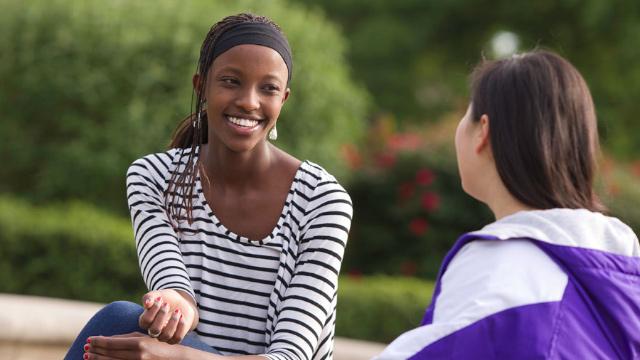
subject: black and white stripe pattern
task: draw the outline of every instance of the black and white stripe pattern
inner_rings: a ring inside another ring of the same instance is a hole
[[[192,295],[199,305],[200,321],[196,331],[204,341],[225,354],[264,354],[270,359],[332,359],[338,276],[352,216],[352,206],[349,196],[330,174],[320,167],[308,161],[303,163],[296,174],[277,225],[271,234],[261,241],[252,241],[229,231],[218,220],[205,200],[199,179],[194,197],[193,224],[182,221],[176,234],[169,221],[164,202],[171,173],[184,169],[184,163],[179,163],[180,154],[189,150],[173,149],[164,153],[149,155],[134,162],[127,173],[127,192],[142,275],[149,289],[180,289]]]

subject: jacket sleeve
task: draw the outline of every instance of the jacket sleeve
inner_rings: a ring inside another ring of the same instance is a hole
[[[432,322],[404,333],[390,344],[375,360],[444,358],[451,359],[486,358],[544,358],[549,348],[559,306],[567,284],[568,278],[561,268],[540,249],[527,240],[477,240],[467,244],[455,255],[439,281],[440,293],[434,298]]]

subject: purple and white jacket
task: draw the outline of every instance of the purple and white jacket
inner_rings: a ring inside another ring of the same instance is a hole
[[[437,281],[433,298],[419,327],[403,334],[390,344],[375,360],[416,359],[640,359],[640,249],[637,237],[630,228],[617,219],[585,210],[553,209],[519,212],[488,225],[481,230],[463,235],[444,259]]]

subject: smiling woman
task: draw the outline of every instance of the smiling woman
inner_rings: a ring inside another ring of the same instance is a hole
[[[206,110],[212,130],[211,134],[216,140],[234,151],[244,151],[255,147],[258,142],[265,137],[265,133],[274,129],[281,109],[289,95],[287,66],[278,52],[268,47],[250,44],[246,44],[233,47],[215,59],[207,82],[209,85],[205,88]],[[194,87],[199,88],[201,77],[197,74],[194,78]]]
[[[176,359],[186,358],[215,359],[225,356],[241,359],[328,359],[332,358],[338,275],[351,222],[352,206],[349,196],[333,177],[315,163],[295,159],[266,140],[278,138],[275,128],[281,110],[290,93],[292,58],[287,40],[277,25],[267,18],[250,14],[228,16],[212,27],[205,39],[193,83],[196,101],[194,111],[177,126],[169,151],[146,156],[134,162],[127,173],[127,193],[142,275],[150,291],[142,298],[142,305],[124,302],[112,303],[97,313],[80,334],[67,355],[67,359],[131,359],[135,358]]]

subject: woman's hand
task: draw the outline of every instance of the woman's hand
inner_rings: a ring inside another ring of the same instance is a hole
[[[139,319],[139,324],[141,328],[148,329],[149,335],[155,337],[159,340],[171,344],[177,344],[182,340],[189,330],[194,329],[197,324],[197,309],[193,300],[190,296],[180,291],[171,289],[152,291],[143,296],[142,301],[144,311]]]
[[[185,347],[178,345],[170,345],[159,341],[144,334],[138,333],[132,333],[128,334],[120,335],[110,337],[96,336],[88,338],[85,348],[84,360],[121,360],[136,359],[172,360],[184,358]]]

